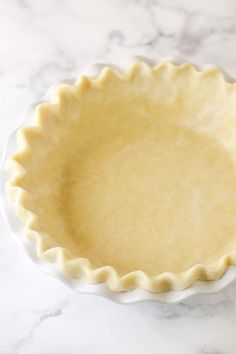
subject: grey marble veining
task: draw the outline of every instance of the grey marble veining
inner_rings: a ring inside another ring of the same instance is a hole
[[[40,98],[52,83],[65,78],[75,77],[82,68],[95,61],[103,62],[123,59],[132,55],[141,55],[156,58],[172,55],[180,55],[199,63],[210,62],[223,67],[230,73],[236,76],[236,2],[232,0],[191,1],[187,0],[59,0],[19,0],[5,1],[1,0],[0,5],[0,109],[1,122],[0,137],[2,143],[5,136],[16,126],[25,107],[33,100]],[[118,354],[123,353],[148,354],[236,354],[235,332],[236,328],[236,283],[220,293],[209,296],[198,296],[176,305],[163,305],[152,303],[145,303],[130,305],[118,305],[101,298],[73,293],[55,279],[40,272],[25,255],[12,238],[2,218],[0,218],[1,227],[0,248],[0,354],[78,354]]]

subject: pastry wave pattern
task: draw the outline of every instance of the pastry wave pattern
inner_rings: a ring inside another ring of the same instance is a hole
[[[98,78],[93,79],[83,77],[73,85],[64,85],[58,88],[50,104],[42,104],[37,107],[35,118],[31,126],[19,130],[18,139],[18,152],[7,160],[7,167],[11,172],[12,176],[6,187],[7,193],[14,202],[16,213],[25,226],[24,236],[35,243],[37,254],[40,259],[56,263],[64,274],[71,278],[78,278],[88,283],[96,283],[105,282],[112,291],[119,292],[138,288],[157,293],[173,290],[177,291],[187,288],[196,280],[215,280],[220,278],[225,272],[229,265],[236,265],[236,255],[224,255],[217,261],[209,265],[198,264],[179,274],[168,272],[156,275],[150,275],[143,271],[132,271],[122,275],[112,266],[95,267],[88,258],[76,257],[65,247],[58,247],[51,235],[41,230],[39,216],[31,210],[31,194],[24,189],[22,181],[27,174],[27,160],[34,149],[35,142],[41,139],[44,134],[48,134],[54,129],[55,123],[53,117],[58,115],[58,111],[63,118],[63,112],[68,112],[68,95],[72,100],[77,91],[82,92],[93,86],[101,88],[106,86],[108,82],[124,81],[128,82],[137,76],[142,75],[150,78],[153,72],[160,72],[162,78],[169,74],[170,86],[173,79],[184,73],[191,76],[193,80],[201,82],[203,80],[206,84],[210,82],[214,85],[220,85],[227,94],[236,97],[236,85],[226,81],[222,72],[217,67],[201,71],[196,70],[191,64],[175,65],[166,62],[153,67],[140,62],[133,65],[127,72],[121,73],[109,67],[105,67]],[[227,145],[227,139],[221,143]]]

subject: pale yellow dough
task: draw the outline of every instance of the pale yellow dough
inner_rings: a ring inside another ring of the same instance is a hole
[[[38,107],[35,126],[19,130],[19,152],[11,158],[14,174],[8,185],[8,191],[14,197],[17,189],[22,192],[19,202],[19,195],[15,206],[19,216],[31,231],[28,236],[36,239],[39,257],[55,260],[58,247],[63,249],[61,267],[69,276],[78,277],[90,282],[107,281],[109,287],[116,291],[139,287],[154,291],[178,290],[190,285],[196,279],[216,279],[223,274],[228,264],[236,264],[236,85],[227,83],[222,74],[217,68],[198,73],[190,64],[177,67],[167,62],[153,68],[138,62],[124,76],[107,67],[96,81],[85,78],[74,86],[62,86],[58,91],[58,103],[42,105]],[[175,273],[165,277],[165,272]]]

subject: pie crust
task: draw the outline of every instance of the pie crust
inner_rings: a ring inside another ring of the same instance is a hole
[[[216,68],[199,71],[189,64],[177,66],[167,61],[153,67],[138,61],[126,73],[120,73],[109,67],[105,67],[97,79],[83,77],[73,85],[59,85],[50,103],[38,105],[32,125],[18,130],[18,151],[7,160],[7,167],[12,173],[6,187],[7,193],[14,202],[16,213],[25,226],[24,236],[32,240],[41,259],[59,263],[60,270],[71,278],[78,278],[90,283],[106,282],[112,291],[122,291],[139,288],[154,292],[186,289],[196,280],[215,280],[221,277],[229,265],[236,265],[236,84],[227,82],[222,72]]]

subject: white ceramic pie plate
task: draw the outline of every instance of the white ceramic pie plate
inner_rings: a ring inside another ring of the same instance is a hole
[[[4,169],[5,162],[8,156],[15,152],[17,148],[16,141],[16,132],[21,127],[30,125],[35,111],[35,107],[40,103],[45,102],[50,102],[56,86],[62,83],[74,83],[76,79],[65,80],[52,86],[42,100],[34,103],[28,107],[23,116],[20,125],[10,135],[5,143],[1,165],[1,196],[3,213],[13,234],[19,243],[23,246],[27,253],[36,265],[44,271],[58,278],[72,289],[80,293],[98,295],[109,299],[119,303],[131,303],[143,301],[154,301],[162,303],[176,303],[188,298],[193,295],[203,293],[214,293],[224,288],[236,279],[236,266],[230,266],[224,275],[219,280],[213,281],[197,281],[188,288],[182,291],[172,291],[156,294],[137,289],[132,291],[126,291],[117,293],[110,290],[104,283],[98,284],[87,284],[77,279],[71,279],[62,274],[56,264],[48,262],[42,261],[38,258],[33,242],[22,237],[23,225],[18,219],[15,213],[13,205],[7,198],[5,192],[5,184],[9,177],[8,173]],[[154,65],[159,62],[168,60],[176,64],[187,63],[187,60],[180,58],[165,58],[161,60],[154,60],[147,58],[137,56],[118,64],[95,64],[88,67],[79,74],[79,78],[84,75],[91,77],[97,77],[104,66],[108,65],[122,71],[129,66],[133,61],[141,60],[151,65]],[[198,65],[192,64],[201,70],[213,65]],[[228,74],[224,72],[227,81],[235,81]]]

